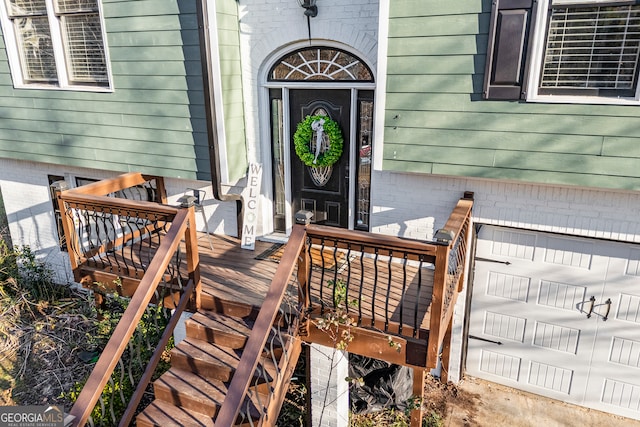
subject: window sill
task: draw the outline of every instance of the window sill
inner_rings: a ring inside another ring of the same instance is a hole
[[[576,104],[612,105],[631,106],[640,106],[640,100],[629,98],[596,97],[591,96],[569,96],[547,95],[543,96],[539,95],[526,98],[526,102],[549,103]]]
[[[87,92],[104,93],[111,93],[115,91],[115,89],[111,87],[83,86],[69,86],[63,87],[54,85],[40,84],[14,84],[14,89],[48,90],[59,91]]]

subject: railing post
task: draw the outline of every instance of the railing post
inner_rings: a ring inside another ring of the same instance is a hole
[[[448,283],[448,269],[450,249],[449,244],[442,244],[437,247],[436,252],[436,258],[434,275],[430,317],[430,329],[428,341],[427,358],[426,364],[427,368],[435,368],[437,364],[440,342],[440,334],[442,318],[444,310],[444,304],[446,288]]]
[[[77,253],[80,253],[76,249],[79,244],[75,230],[73,220],[67,214],[66,204],[61,195],[63,191],[68,190],[68,184],[64,181],[56,181],[52,186],[58,204],[64,233],[66,241],[67,250],[69,254],[70,265],[75,276],[78,266],[78,262]],[[74,278],[79,281],[78,277]]]
[[[167,197],[165,185],[164,180],[164,178],[159,176],[155,176],[154,178],[156,182],[157,200],[155,200],[159,203],[163,204],[167,204]]]
[[[199,260],[199,254],[197,244],[197,236],[195,214],[195,208],[192,202],[188,208],[188,224],[185,233],[185,240],[187,264],[187,268],[189,279],[195,283],[193,297],[190,305],[190,309],[195,312],[201,308],[201,291],[202,287],[200,275]]]
[[[445,335],[444,336],[442,354],[442,359],[441,382],[446,384],[448,381],[448,375],[450,363],[451,347],[451,341],[453,322],[453,315],[448,323]]]
[[[412,402],[413,406],[410,413],[410,427],[421,427],[423,416],[424,382],[426,371],[421,368],[413,368],[413,385],[412,394],[415,401]]]
[[[307,315],[310,308],[310,292],[308,280],[311,266],[311,260],[309,252],[309,247],[310,243],[309,238],[305,236],[305,241],[298,257],[297,276],[299,287],[299,303],[301,312],[303,316],[300,326],[302,336],[303,335],[308,335],[309,327],[309,319]]]

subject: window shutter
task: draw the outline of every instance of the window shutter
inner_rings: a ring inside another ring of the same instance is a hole
[[[525,97],[524,79],[526,74],[525,69],[529,34],[534,22],[534,0],[494,0],[492,7],[485,75],[485,81],[483,95],[484,99],[518,100]]]

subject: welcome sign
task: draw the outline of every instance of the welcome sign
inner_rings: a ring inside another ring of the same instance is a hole
[[[255,241],[257,229],[258,215],[258,204],[261,186],[262,164],[252,163],[249,166],[249,170],[247,187],[243,193],[245,202],[243,220],[243,224],[241,242],[241,247],[244,249],[255,250]]]

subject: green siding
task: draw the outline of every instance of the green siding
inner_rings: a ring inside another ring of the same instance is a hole
[[[220,64],[222,87],[222,92],[227,158],[227,164],[230,182],[233,182],[246,175],[248,166],[245,125],[243,104],[240,53],[239,26],[237,4],[236,0],[217,0],[216,5]]]
[[[390,8],[383,169],[394,171],[527,181],[543,183],[640,190],[640,106],[588,105],[573,105],[481,100],[483,84],[491,0],[458,0],[451,2],[436,0],[390,1]]]
[[[134,1],[103,0],[103,8],[113,79],[113,93],[49,90],[13,89],[3,43],[0,47],[0,157],[28,160],[118,171],[138,171],[170,177],[211,180],[210,172],[197,22],[195,2],[176,0],[161,1],[147,0]]]

